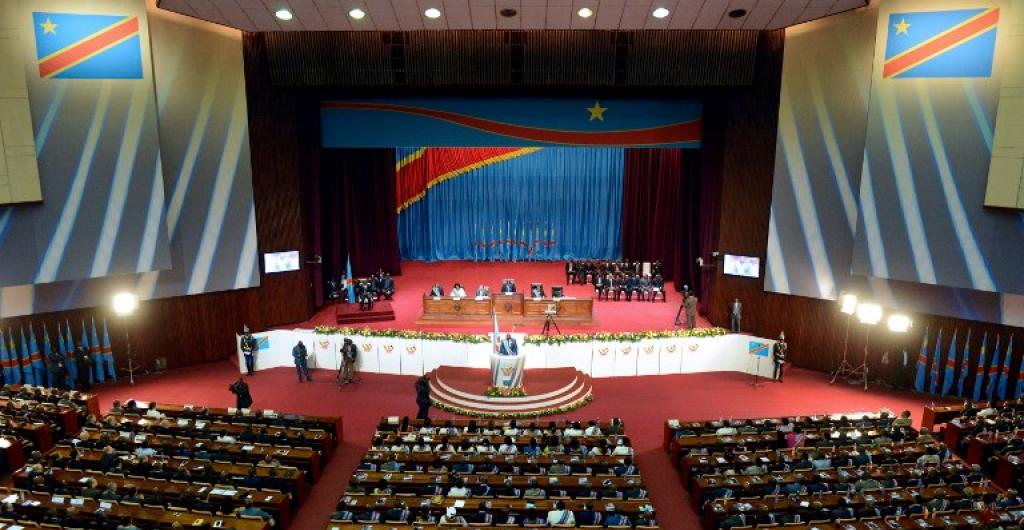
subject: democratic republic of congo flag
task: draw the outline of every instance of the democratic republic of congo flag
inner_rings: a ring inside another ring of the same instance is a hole
[[[992,73],[997,28],[1001,11],[997,8],[960,9],[959,10],[891,13],[888,18],[882,79],[991,77]]]
[[[143,79],[143,74],[140,35],[140,22],[138,16],[87,14],[77,14],[50,12],[33,12],[32,16],[39,76],[43,78],[64,79]]]

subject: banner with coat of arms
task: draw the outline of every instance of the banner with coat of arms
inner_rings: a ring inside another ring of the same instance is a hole
[[[399,351],[400,361],[400,373],[403,375],[424,375],[424,366],[423,341],[419,339],[393,339],[393,342]]]
[[[682,364],[683,354],[685,348],[682,339],[670,339],[666,340],[660,340],[660,346],[658,374],[675,374],[680,373]]]
[[[637,360],[639,349],[639,342],[622,342],[614,343],[608,343],[614,345],[615,351],[615,357],[614,376],[635,376],[637,373]]]
[[[366,340],[375,340],[377,344],[377,348],[380,373],[397,374],[402,374],[402,356],[401,339],[391,338],[378,338]]]
[[[660,364],[660,356],[663,340],[646,339],[636,343],[638,348],[636,363],[636,375],[655,375],[659,374]]]
[[[590,375],[593,377],[611,377],[615,375],[615,370],[616,342],[594,342],[592,350]]]

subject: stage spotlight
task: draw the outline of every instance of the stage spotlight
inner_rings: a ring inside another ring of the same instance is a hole
[[[591,17],[593,14],[593,10],[587,7],[582,7],[577,11],[577,15],[582,18],[587,18]]]
[[[436,8],[432,7],[425,10],[424,13],[425,16],[431,19],[435,19],[440,18],[442,14],[440,10]]]
[[[138,298],[136,294],[125,292],[116,294],[113,298],[113,308],[116,314],[120,316],[128,316],[132,314],[138,306]]]
[[[360,20],[364,18],[366,14],[362,9],[358,8],[352,8],[348,13],[351,18],[356,20]]]
[[[286,21],[292,20],[293,16],[292,12],[286,8],[281,8],[276,11],[275,14],[276,17],[281,20]]]
[[[875,325],[882,319],[882,308],[878,304],[870,303],[862,303],[857,306],[856,313],[859,321],[864,324],[871,325]]]
[[[907,332],[912,325],[912,321],[909,316],[902,314],[894,314],[889,316],[887,322],[889,330],[893,332],[902,333]]]
[[[667,17],[670,13],[669,9],[662,7],[657,7],[652,13],[653,17],[661,19]]]
[[[840,298],[840,302],[841,306],[840,308],[841,312],[848,315],[852,315],[856,312],[857,308],[858,300],[856,294],[843,294]]]

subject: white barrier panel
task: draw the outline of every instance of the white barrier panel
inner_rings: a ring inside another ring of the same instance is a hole
[[[655,375],[659,374],[660,355],[662,347],[662,340],[646,339],[638,342],[637,364],[636,375]]]
[[[585,373],[589,374],[591,370],[591,356],[592,342],[579,342],[577,343],[566,343],[559,345],[547,345],[546,368],[570,367]]]
[[[401,356],[402,352],[396,340],[391,338],[377,338],[378,352],[381,373],[396,374],[401,374]]]
[[[638,343],[632,342],[622,342],[620,343],[615,343],[615,355],[614,376],[637,376],[637,361]]]
[[[735,371],[770,377],[772,372],[771,349],[775,341],[746,335],[731,335],[703,338],[678,338],[646,339],[630,343],[592,341],[560,344],[525,344],[524,335],[516,333],[520,354],[525,356],[526,369],[541,368],[573,367],[594,377]],[[493,345],[489,342],[473,344],[392,337],[365,337],[356,335],[351,337],[359,350],[357,365],[358,371],[411,375],[421,375],[440,366],[487,368]],[[319,335],[310,330],[276,330],[254,334],[263,347],[256,352],[256,370],[294,366],[291,350],[301,339],[310,353],[310,367],[335,370],[340,359],[338,351],[345,337],[341,335]],[[240,371],[244,373],[244,359],[240,350],[240,339],[235,337]],[[755,356],[750,353],[752,349],[769,352],[769,356]]]
[[[421,343],[423,364],[422,367],[422,373],[430,372],[440,366],[468,366],[469,362],[468,348],[469,344],[450,341],[443,341],[423,340]]]
[[[352,341],[356,344],[358,351],[356,365],[356,371],[375,372],[381,372],[380,366],[378,348],[379,339],[368,337],[354,337]]]
[[[421,340],[417,339],[402,339],[395,342],[400,351],[401,361],[401,375],[423,375],[424,371],[424,357],[423,357]]]
[[[595,342],[592,347],[591,368],[590,373],[592,377],[609,377],[614,376],[614,368],[616,351],[615,350],[615,343],[603,342]]]

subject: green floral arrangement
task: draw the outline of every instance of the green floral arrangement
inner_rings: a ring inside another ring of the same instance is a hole
[[[317,326],[313,329],[317,334],[326,335],[340,335],[385,338],[393,338],[415,340],[452,341],[451,342],[474,344],[487,343],[491,342],[491,338],[486,335],[482,335],[459,333],[429,332],[411,330],[359,328],[324,326]]]
[[[525,338],[524,343],[538,345],[558,345],[595,341],[635,342],[645,340],[672,338],[708,338],[726,335],[728,331],[719,327],[706,328],[633,332],[618,332],[614,333],[602,332],[590,334],[546,335],[530,335]],[[447,341],[458,343],[473,344],[491,343],[490,335],[482,334],[451,333],[393,329],[353,328],[348,327],[318,326],[313,329],[319,335],[338,335],[416,340]]]
[[[672,338],[707,338],[727,335],[725,328],[716,327],[702,328],[678,330],[667,330],[632,332],[617,332],[613,333],[601,332],[590,334],[548,335],[533,335],[527,336],[524,342],[528,344],[540,344],[556,345],[589,342],[594,341],[633,342],[645,340]]]
[[[489,386],[485,391],[485,395],[488,397],[527,397],[527,393],[524,388],[520,387]]]
[[[518,412],[495,412],[493,413],[469,410],[464,408],[451,406],[431,398],[433,406],[448,412],[464,416],[493,419],[526,419],[544,416],[549,416],[563,414],[577,409],[591,402],[593,399],[592,395],[587,394],[584,398],[560,407],[539,410]]]

